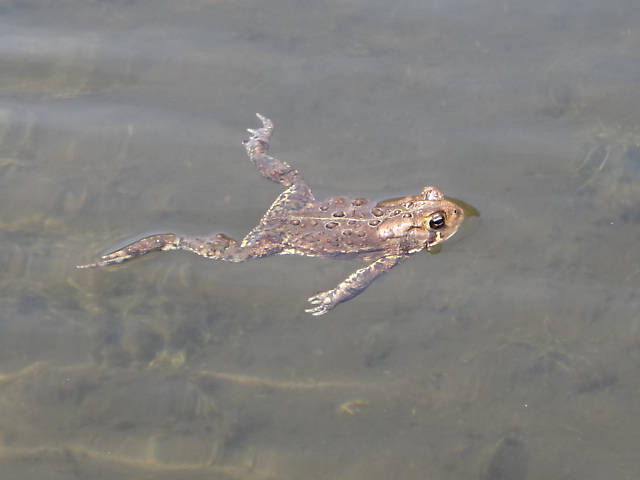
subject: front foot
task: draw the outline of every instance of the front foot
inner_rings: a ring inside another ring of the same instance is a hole
[[[83,269],[100,267],[118,264],[156,250],[173,250],[177,248],[179,239],[175,234],[159,234],[143,238],[126,246],[121,249],[105,255],[101,257],[101,261],[90,264],[76,266],[76,268]]]
[[[314,307],[305,310],[306,312],[316,316],[325,314],[340,303],[348,300],[358,295],[377,277],[390,269],[397,264],[402,257],[400,256],[387,256],[378,259],[369,265],[356,271],[350,275],[344,280],[334,289],[318,293],[318,294],[307,299]]]
[[[305,312],[316,316],[323,315],[334,308],[341,300],[338,298],[337,289],[335,289],[321,292],[316,295],[309,298],[308,300],[314,307],[306,309]]]

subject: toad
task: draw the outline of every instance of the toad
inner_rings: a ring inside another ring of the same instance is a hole
[[[312,306],[305,311],[313,315],[323,315],[339,304],[360,294],[372,281],[411,254],[435,247],[454,235],[463,221],[465,214],[459,205],[446,198],[441,190],[433,186],[425,186],[420,194],[376,203],[360,197],[340,197],[317,201],[298,171],[288,163],[268,154],[274,123],[269,119],[257,113],[263,127],[249,130],[250,136],[244,143],[249,158],[260,174],[286,187],[269,208],[260,221],[240,242],[220,233],[212,237],[199,237],[170,233],[155,234],[138,240],[102,257],[99,262],[77,266],[83,268],[102,267],[121,263],[154,251],[186,250],[209,259],[237,262],[278,254],[292,254],[315,257],[356,259],[371,263],[354,272],[332,289],[318,293],[308,299]]]

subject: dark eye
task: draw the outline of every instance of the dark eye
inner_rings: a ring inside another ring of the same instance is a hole
[[[431,218],[429,222],[429,226],[434,229],[438,229],[444,226],[445,224],[445,219],[444,214],[440,213],[436,214],[434,214]]]

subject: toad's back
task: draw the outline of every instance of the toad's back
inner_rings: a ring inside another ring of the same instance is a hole
[[[375,207],[366,199],[358,197],[338,197],[319,202],[310,202],[300,209],[289,211],[281,218],[274,217],[270,222],[270,227],[280,232],[285,249],[284,253],[294,253],[309,256],[348,257],[367,258],[378,252],[383,255],[386,243],[376,235],[376,226],[380,224],[383,211]]]

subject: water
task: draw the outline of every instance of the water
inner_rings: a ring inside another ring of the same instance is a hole
[[[3,479],[132,478],[405,479],[637,478],[640,472],[637,450],[640,343],[640,179],[639,12],[633,0],[536,2],[412,1],[395,2],[89,2],[5,1],[0,9],[0,263],[0,462]],[[307,296],[332,287],[358,266],[354,263],[279,256],[244,264],[211,263],[186,253],[158,254],[114,268],[79,272],[73,267],[142,234],[172,231],[194,234],[224,232],[238,239],[255,224],[280,189],[257,175],[241,150],[245,127],[257,127],[256,110],[277,122],[273,152],[299,168],[318,196],[340,193],[382,198],[416,193],[431,183],[482,212],[436,255],[416,254],[357,297],[320,319],[303,313]]]

